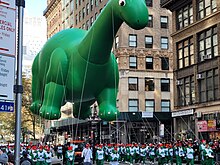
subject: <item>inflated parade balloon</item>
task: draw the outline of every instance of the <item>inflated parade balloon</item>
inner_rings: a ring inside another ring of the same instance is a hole
[[[48,40],[43,47],[34,60],[32,68],[32,96],[33,102],[30,107],[31,113],[38,114],[43,118],[51,120],[60,118],[61,116],[60,108],[68,101],[73,103],[73,115],[81,119],[84,119],[90,116],[91,112],[90,106],[96,101],[97,101],[99,109],[99,117],[104,120],[109,121],[115,120],[119,113],[118,109],[116,107],[116,101],[118,90],[119,75],[117,63],[115,57],[111,52],[112,47],[115,35],[122,24],[124,22],[132,28],[137,30],[146,27],[148,20],[148,12],[145,0],[109,0],[109,1],[97,19],[88,31],[80,29],[73,28],[60,31]]]

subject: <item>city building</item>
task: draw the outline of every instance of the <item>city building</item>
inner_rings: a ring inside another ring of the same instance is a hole
[[[174,130],[177,134],[177,137],[184,138],[198,138],[213,139],[220,138],[219,130],[220,104],[220,91],[219,80],[220,82],[219,74],[220,58],[219,54],[220,48],[219,49],[220,29],[220,0],[161,0],[161,6],[168,9],[172,12],[172,18],[173,22],[172,27],[173,50],[174,54],[173,56],[174,84],[174,109],[172,116],[174,119]]]
[[[24,30],[23,41],[23,76],[31,78],[31,67],[34,59],[43,46],[47,39],[46,33],[47,35],[46,26],[46,20],[44,17],[30,16],[27,11],[24,14],[24,22],[23,26]]]
[[[173,136],[172,128],[171,111],[173,108],[173,65],[172,43],[170,35],[171,31],[172,20],[170,11],[160,7],[160,1],[146,0],[149,12],[149,22],[146,28],[138,31],[130,28],[125,24],[122,25],[117,34],[112,49],[116,57],[118,62],[120,78],[117,104],[120,114],[116,121],[108,122],[98,120],[94,131],[100,142],[122,142],[126,143],[137,142],[145,142],[155,140],[160,140],[160,138],[171,139]],[[87,30],[91,27],[109,0],[48,0],[48,6],[44,13],[47,20],[48,39],[58,30],[70,28],[79,28]],[[77,132],[77,130],[71,131],[67,125],[59,124],[64,120],[68,120],[70,124],[76,120],[67,118],[56,121],[56,130],[66,130],[65,134],[73,136],[73,132]],[[78,133],[80,138],[91,137],[90,134],[91,129],[87,128],[88,124],[79,127],[84,133]],[[96,105],[93,110],[96,112]],[[67,111],[71,111],[69,108]]]
[[[30,86],[32,71],[31,73],[32,68],[32,64],[34,59],[39,52],[43,46],[47,39],[46,23],[46,19],[44,17],[36,16],[32,16],[29,12],[25,11],[24,13],[23,28],[24,33],[23,34],[23,50],[22,71],[22,78],[25,79],[23,82],[24,91],[23,96],[23,101],[31,99],[31,93],[28,92],[27,88],[28,88],[32,87]],[[40,118],[36,117],[34,119],[34,123],[35,123],[33,127],[31,127],[31,125],[27,128],[25,128],[28,130],[29,134],[27,134],[23,140],[26,138],[27,141],[34,138],[38,139],[42,139],[43,135],[42,129],[42,123],[43,123]],[[22,128],[23,132],[25,129],[23,128]]]

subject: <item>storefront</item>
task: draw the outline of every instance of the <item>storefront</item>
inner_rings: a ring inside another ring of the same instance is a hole
[[[217,119],[212,119],[210,120],[199,120],[197,123],[198,130],[199,134],[199,138],[201,139],[205,139],[210,140],[220,139],[219,124],[219,120]]]
[[[68,118],[60,121],[56,121],[48,134],[53,137],[49,138],[55,143],[60,143],[61,140],[63,144],[70,139],[79,140],[83,140],[89,142],[95,140],[96,143],[130,143],[135,142],[139,143],[154,142],[162,140],[171,140],[173,136],[172,127],[172,120],[170,112],[153,112],[151,116],[143,116],[142,112],[121,112],[119,116],[116,121],[109,122],[100,120],[95,121],[91,120],[79,120],[75,118]],[[160,134],[161,130],[159,128],[162,123],[164,127],[164,130],[162,130],[163,134]]]
[[[175,135],[174,134],[175,139],[183,140],[187,139],[194,138],[195,134],[195,124],[194,109],[187,109],[185,110],[180,110],[172,112],[173,124]]]

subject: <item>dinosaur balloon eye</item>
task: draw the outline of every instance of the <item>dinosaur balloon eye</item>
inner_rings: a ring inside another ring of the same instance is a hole
[[[124,0],[119,0],[119,5],[121,6],[125,6],[126,5],[126,1]]]

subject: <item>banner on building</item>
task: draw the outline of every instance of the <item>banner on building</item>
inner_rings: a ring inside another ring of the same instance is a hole
[[[153,112],[142,112],[142,118],[153,118]]]
[[[210,131],[216,131],[216,120],[208,120],[207,126],[207,130]]]
[[[198,121],[197,124],[198,132],[207,132],[207,128],[208,130],[207,125],[207,121],[205,120],[200,120],[202,121]]]
[[[159,135],[160,137],[164,137],[164,124],[160,124],[159,129]]]

